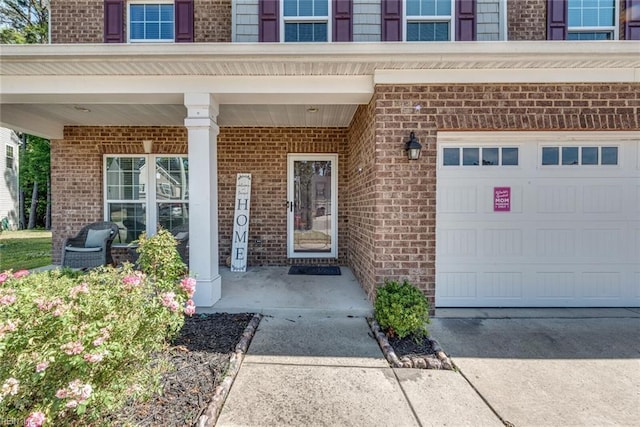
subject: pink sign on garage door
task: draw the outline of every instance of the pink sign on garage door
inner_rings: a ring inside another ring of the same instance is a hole
[[[509,212],[511,207],[511,187],[494,187],[494,212]]]

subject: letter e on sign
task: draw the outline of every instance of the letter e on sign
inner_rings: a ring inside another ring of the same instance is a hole
[[[511,208],[511,187],[494,187],[494,212],[510,212]]]

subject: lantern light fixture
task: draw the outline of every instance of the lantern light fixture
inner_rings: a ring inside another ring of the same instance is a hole
[[[407,156],[409,160],[415,160],[419,159],[422,146],[417,139],[414,132],[412,131],[409,136],[409,140],[405,142],[405,151],[407,152]]]

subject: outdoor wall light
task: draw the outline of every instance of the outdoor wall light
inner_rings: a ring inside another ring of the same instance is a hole
[[[152,153],[153,149],[153,141],[151,140],[144,140],[142,141],[143,145],[143,148],[145,153],[148,154]]]
[[[407,152],[407,156],[409,160],[415,160],[419,159],[422,146],[416,138],[414,132],[411,132],[410,135],[409,140],[405,142],[405,151]]]

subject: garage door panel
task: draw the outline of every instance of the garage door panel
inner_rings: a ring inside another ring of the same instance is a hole
[[[479,292],[483,297],[493,299],[513,299],[522,300],[523,296],[523,274],[520,272],[513,272],[504,271],[500,272],[486,272],[482,274],[482,285],[479,290]]]
[[[620,298],[621,292],[621,274],[617,272],[583,272],[581,278],[581,285],[582,297],[586,299],[596,300],[611,299],[615,300]]]
[[[547,257],[558,258],[560,257],[565,258],[575,256],[577,246],[576,241],[577,235],[576,230],[567,228],[566,229],[556,228],[550,229],[536,229],[536,256],[543,258]]]
[[[464,257],[473,257],[477,256],[477,229],[441,229],[437,234],[437,238],[441,239],[443,242],[441,249],[443,256]]]
[[[449,185],[441,187],[437,194],[437,204],[442,211],[446,213],[463,213],[465,214],[477,212],[477,189],[475,185]]]
[[[583,188],[583,212],[588,213],[622,213],[623,201],[623,192],[621,187],[612,185],[602,186],[604,185],[585,185]]]
[[[523,234],[521,229],[509,229],[490,228],[486,229],[483,229],[482,238],[482,255],[486,257],[518,257],[523,255]]]
[[[557,185],[543,185],[537,188],[537,213],[549,214],[568,213],[574,214],[577,210],[576,199],[576,186],[565,186],[555,184]]]
[[[580,246],[581,255],[588,259],[601,263],[606,262],[617,261],[627,253],[629,249],[625,243],[629,238],[625,239],[624,230],[620,228],[616,229],[611,228],[609,229],[586,229],[581,233],[582,243]]]

